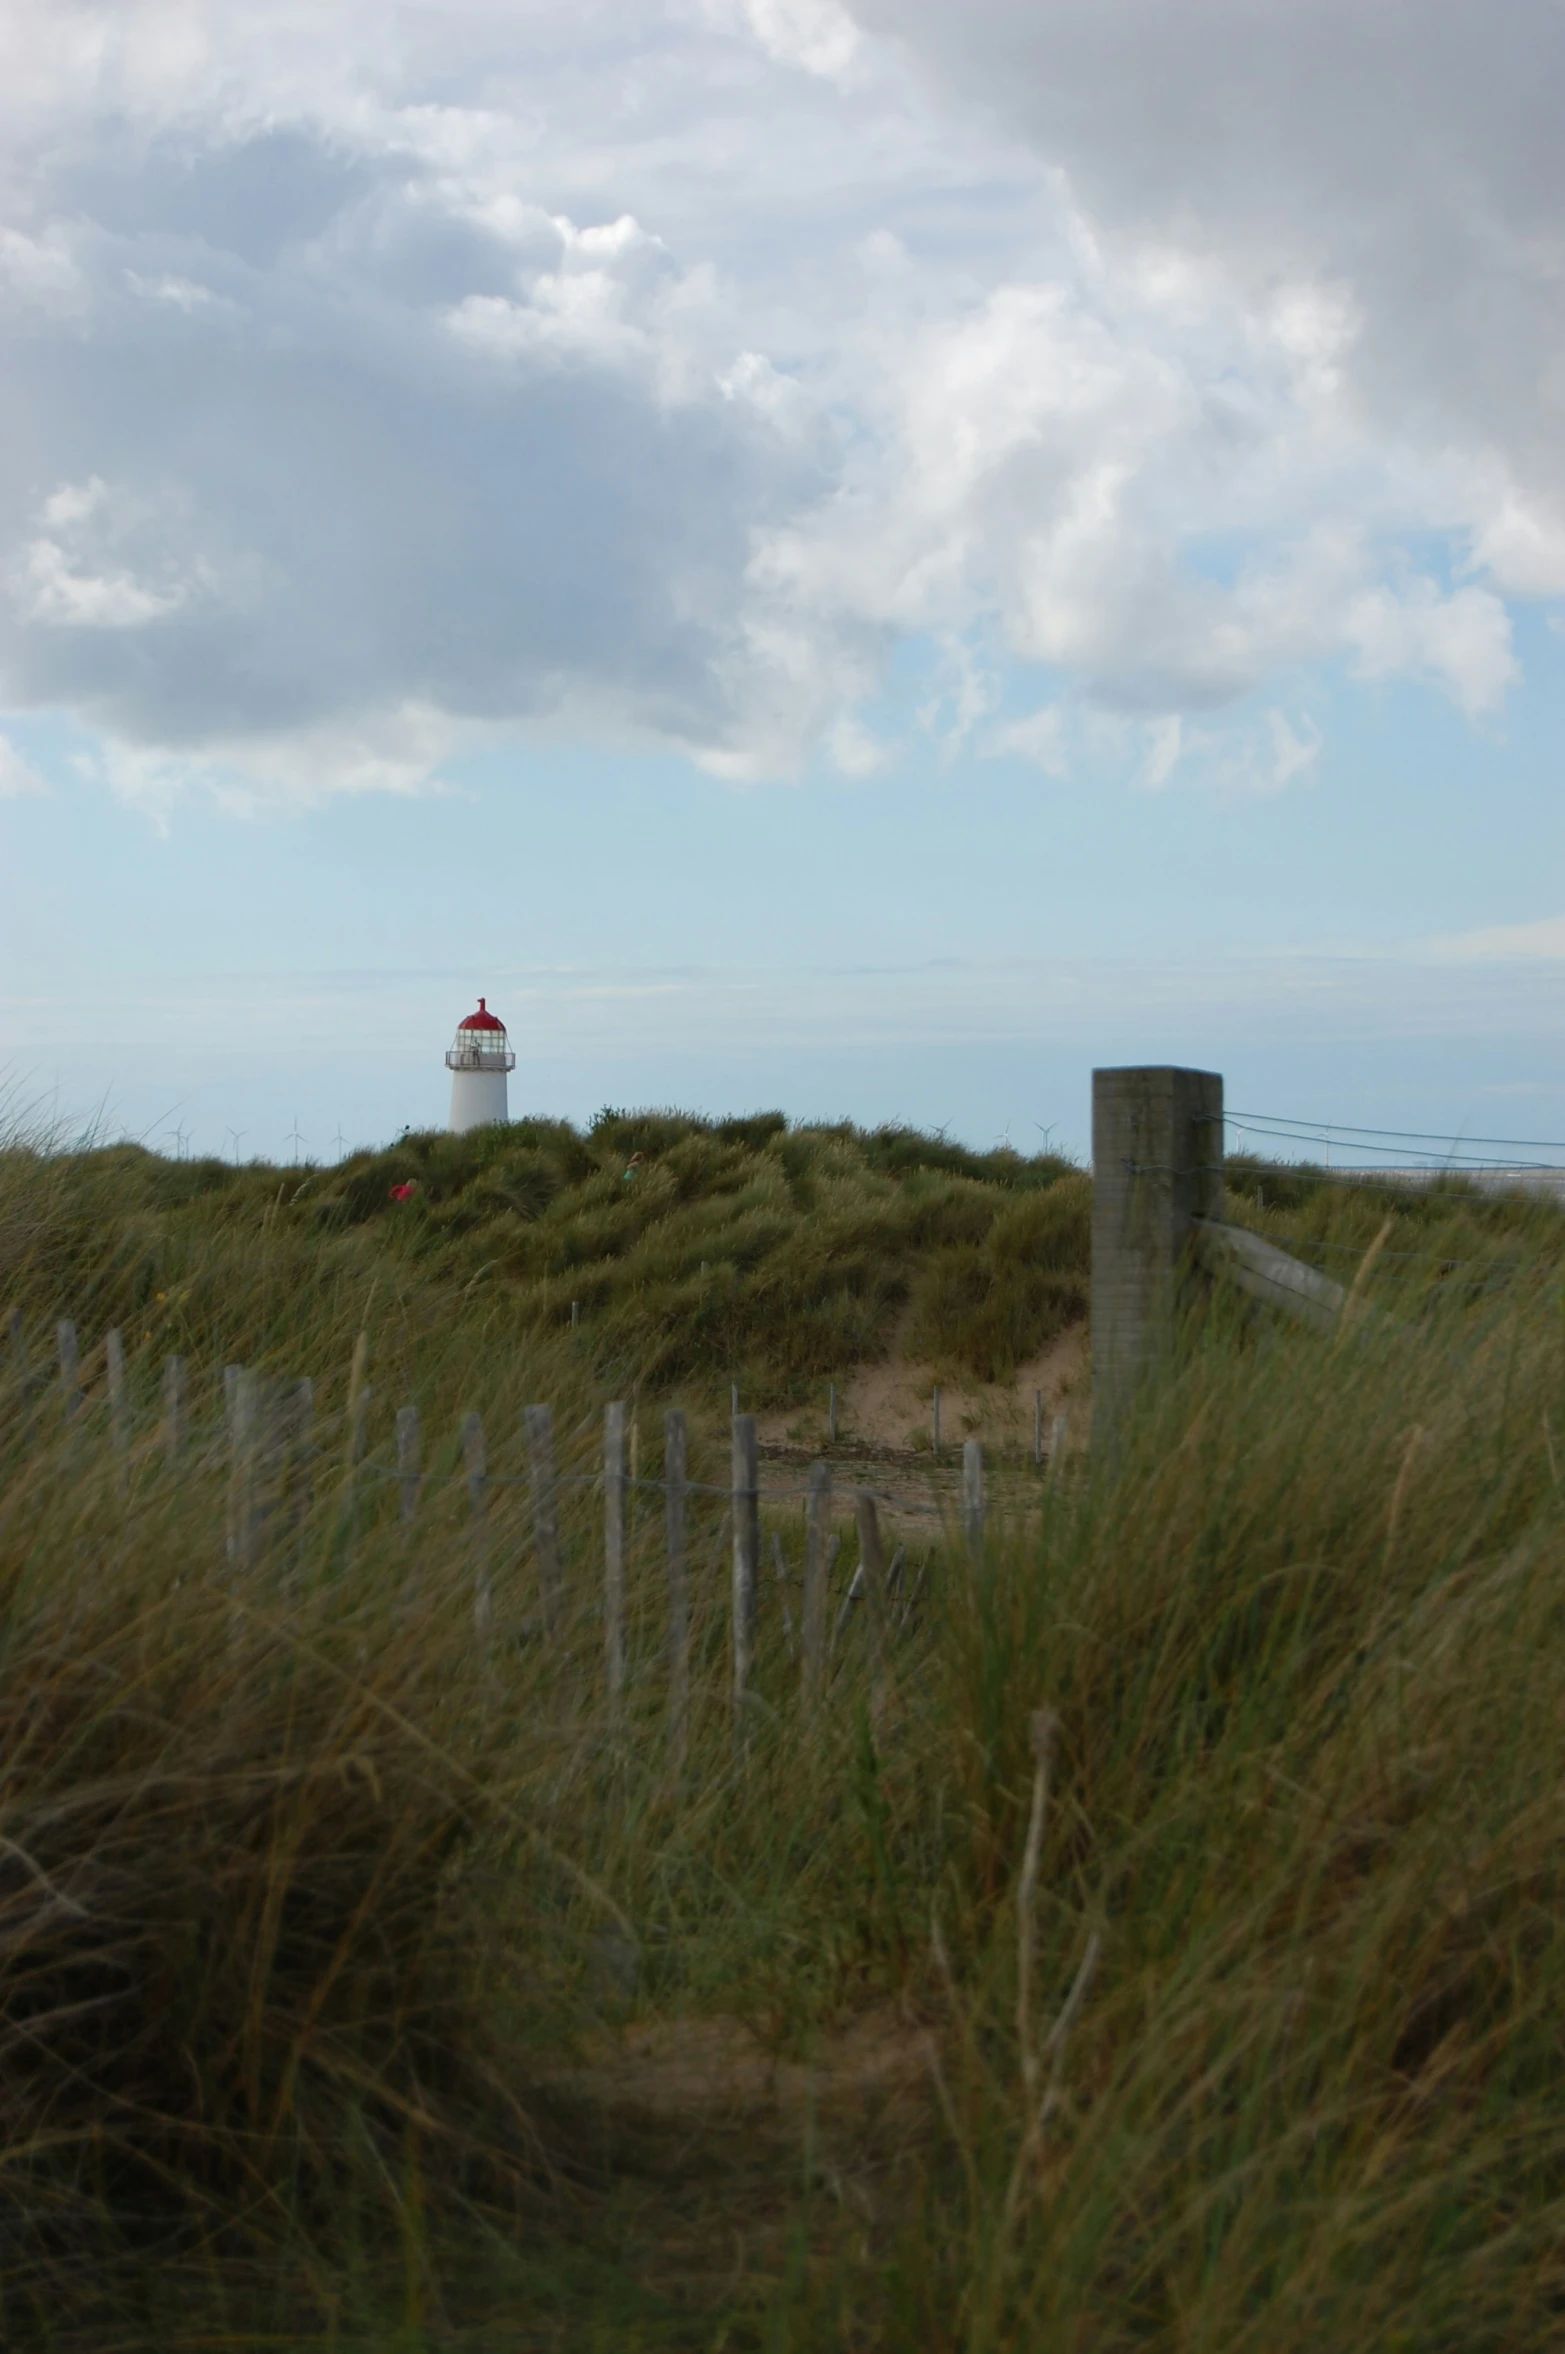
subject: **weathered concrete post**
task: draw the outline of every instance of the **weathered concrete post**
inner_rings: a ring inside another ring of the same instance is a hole
[[[1218,1074],[1170,1066],[1096,1070],[1093,1075],[1093,1196],[1091,1309],[1094,1448],[1110,1445],[1131,1394],[1166,1339],[1177,1273],[1189,1250],[1196,1218],[1221,1219],[1223,1202],[1223,1080]]]

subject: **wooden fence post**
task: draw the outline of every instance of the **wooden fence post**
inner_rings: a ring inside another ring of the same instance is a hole
[[[184,1435],[186,1386],[186,1362],[182,1355],[171,1355],[165,1359],[162,1390],[164,1455],[167,1467],[172,1470],[177,1466],[183,1449]]]
[[[563,1573],[559,1528],[552,1413],[548,1405],[528,1405],[524,1417],[528,1445],[541,1609],[545,1631],[555,1635],[560,1625],[563,1596]]]
[[[755,1627],[760,1540],[758,1452],[755,1416],[735,1414],[732,1421],[731,1497],[733,1521],[732,1598],[732,1653],[733,1695],[736,1714],[742,1706],[750,1675]]]
[[[604,1505],[605,1523],[604,1626],[606,1687],[610,1708],[617,1711],[623,1696],[626,1662],[625,1600],[626,1578],[627,1410],[623,1400],[606,1404],[604,1416]]]
[[[485,1440],[481,1416],[476,1412],[469,1412],[462,1421],[463,1453],[473,1536],[474,1570],[473,1620],[475,1632],[481,1637],[487,1634],[492,1614],[492,1604],[485,1527],[488,1477]]]
[[[28,1443],[31,1429],[33,1385],[26,1339],[25,1321],[19,1308],[12,1307],[9,1314],[9,1353],[16,1398],[14,1425],[16,1433],[24,1445]]]
[[[229,1437],[230,1459],[228,1518],[228,1558],[235,1571],[248,1572],[253,1566],[258,1527],[256,1463],[258,1449],[260,1401],[260,1377],[247,1368],[229,1368],[235,1378],[229,1390]]]
[[[256,1508],[258,1524],[257,1548],[268,1521],[286,1532],[288,1515],[288,1492],[291,1446],[291,1404],[286,1383],[274,1376],[258,1377],[258,1474]]]
[[[1197,1219],[1222,1217],[1223,1081],[1216,1073],[1162,1066],[1096,1070],[1093,1075],[1093,1185],[1091,1319],[1094,1445],[1112,1447],[1135,1389],[1165,1350],[1171,1326],[1178,1272],[1188,1255]]]
[[[347,1542],[350,1553],[356,1549],[359,1523],[359,1468],[367,1450],[369,1413],[372,1393],[367,1374],[369,1335],[367,1329],[361,1329],[355,1339],[350,1365],[346,1419],[346,1460],[344,1472]]]
[[[63,1416],[68,1423],[74,1419],[83,1402],[80,1383],[78,1334],[75,1322],[69,1319],[59,1319],[56,1328],[57,1347],[61,1386]]]
[[[672,1409],[665,1413],[665,1507],[668,1599],[669,1711],[671,1750],[676,1767],[683,1759],[686,1744],[689,1695],[689,1618],[686,1567],[686,1430],[684,1413]]]
[[[984,1465],[982,1443],[974,1436],[965,1441],[963,1451],[963,1525],[967,1544],[975,1559],[982,1559],[985,1519]]]
[[[771,1539],[775,1581],[778,1589],[784,1643],[788,1660],[791,1664],[797,1656],[794,1623],[788,1595],[790,1568],[779,1534],[774,1530]]]
[[[418,1406],[410,1404],[398,1409],[395,1420],[396,1461],[400,1487],[400,1518],[405,1525],[415,1518],[420,1492],[420,1420]]]
[[[818,1705],[824,1680],[826,1617],[827,1551],[829,1542],[832,1495],[832,1472],[825,1462],[812,1464],[808,1477],[806,1544],[801,1637],[803,1703],[807,1712],[813,1713]]]
[[[860,1553],[859,1572],[868,1619],[871,1666],[871,1726],[877,1729],[884,1715],[888,1697],[888,1656],[886,1618],[888,1599],[885,1560],[875,1497],[867,1490],[859,1490],[854,1500]]]
[[[372,1386],[363,1378],[363,1347],[365,1336],[361,1335],[354,1353],[347,1408],[341,1523],[348,1560],[357,1553],[361,1518],[362,1467],[369,1449],[369,1419],[373,1396]]]
[[[126,1388],[123,1337],[119,1328],[110,1328],[105,1337],[106,1383],[110,1418],[111,1442],[116,1456],[120,1458],[123,1477],[123,1462],[129,1448],[129,1424]]]
[[[312,1460],[314,1389],[313,1378],[303,1376],[290,1384],[280,1402],[283,1422],[280,1447],[286,1534],[289,1547],[296,1550],[313,1501],[314,1477]]]

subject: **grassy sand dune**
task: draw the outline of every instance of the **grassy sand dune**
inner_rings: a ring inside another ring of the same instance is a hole
[[[1510,2347],[1554,2342],[1565,2298],[1565,1955],[1559,1793],[1565,1786],[1565,1326],[1558,1213],[1460,1197],[1385,1200],[1284,1171],[1236,1170],[1232,1213],[1354,1272],[1390,1315],[1332,1338],[1199,1298],[1112,1465],[1084,1463],[995,1511],[981,1558],[930,1519],[878,1624],[857,1612],[834,1635],[824,1692],[806,1708],[797,1653],[798,1506],[769,1514],[790,1581],[764,1584],[752,1704],[731,1717],[723,1496],[691,1500],[691,1712],[670,1726],[660,1498],[638,1490],[629,1523],[628,1678],[611,1707],[602,1666],[599,1410],[631,1367],[651,1416],[661,1375],[631,1349],[679,1206],[638,1227],[616,1189],[695,1139],[723,1180],[689,1206],[728,1238],[753,1368],[786,1407],[803,1343],[768,1341],[789,1245],[741,1264],[781,1131],[735,1143],[689,1122],[667,1147],[616,1131],[577,1185],[596,1302],[572,1336],[547,1205],[440,1221],[494,1166],[479,1153],[443,1200],[438,1139],[338,1172],[202,1171],[123,1153],[0,1155],[0,1250],[21,1333],[0,1387],[0,2335],[37,2345],[823,2349]],[[853,1228],[826,1177],[856,1153],[863,1305],[884,1281],[892,1330],[919,1296],[918,1219],[935,1219],[934,1256],[988,1250],[1012,1210],[1065,1218],[1079,1179],[875,1165],[873,1140],[809,1136],[811,1164],[839,1254]],[[220,1371],[232,1359],[318,1378],[313,1456],[260,1516],[252,1566],[234,1564]],[[462,1480],[456,1418],[478,1406],[500,1471],[522,1463],[521,1408],[546,1396],[561,1429],[566,1608],[545,1632],[526,1487],[496,1486],[480,1533]],[[68,1419],[47,1352],[59,1312],[127,1333],[130,1451],[118,1452],[91,1348],[85,1404]],[[410,1525],[389,1477],[386,1417],[405,1395],[424,1407],[429,1480]],[[191,1356],[191,1429],[173,1466],[158,1422],[157,1369],[171,1345]],[[349,1476],[346,1387],[361,1331],[377,1405],[369,1467]],[[717,1401],[731,1373],[678,1332],[669,1387]],[[722,1487],[717,1413],[695,1425],[693,1471]],[[422,1223],[386,1201],[405,1164],[425,1173]],[[496,1227],[547,1258],[498,1270]],[[980,1233],[963,1188],[993,1188]]]
[[[0,1153],[0,1285],[26,1311],[138,1327],[153,1342],[204,1356],[297,1353],[300,1290],[347,1313],[413,1329],[462,1324],[473,1347],[485,1319],[528,1348],[571,1339],[575,1360],[613,1395],[684,1387],[715,1397],[737,1380],[749,1406],[802,1404],[847,1365],[880,1357],[899,1333],[911,1353],[987,1381],[1004,1378],[1084,1311],[1088,1232],[1087,1182],[1058,1156],[982,1155],[904,1130],[789,1129],[779,1114],[712,1123],[677,1115],[603,1113],[588,1132],[534,1120],[460,1137],[430,1132],[324,1170],[167,1161],[137,1147]]]

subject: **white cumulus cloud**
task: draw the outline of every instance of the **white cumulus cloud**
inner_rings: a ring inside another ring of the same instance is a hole
[[[36,768],[22,753],[8,736],[0,733],[0,800],[37,796],[45,791],[43,781]]]
[[[890,757],[864,714],[906,647],[922,667],[918,721],[951,751],[1003,748],[1059,775],[1111,740],[1146,782],[1284,790],[1315,763],[1311,674],[1414,681],[1474,721],[1496,714],[1519,675],[1515,603],[1565,596],[1565,332],[1554,296],[1565,254],[1556,110],[1565,24],[1551,0],[1513,0],[1503,41],[1469,0],[1181,0],[614,0],[573,13],[544,0],[410,0],[389,20],[366,0],[58,0],[45,43],[29,0],[0,0],[0,527],[6,536],[0,689],[11,708],[62,708],[97,731],[118,787],[153,801],[204,779],[228,795],[411,788],[470,744],[541,727],[669,746],[736,780],[790,774],[817,758],[852,775]]]

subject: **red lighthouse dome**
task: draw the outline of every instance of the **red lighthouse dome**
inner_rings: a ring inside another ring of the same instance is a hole
[[[504,1025],[488,1011],[485,997],[480,996],[477,1011],[464,1019],[458,1026],[460,1031],[482,1030],[504,1032]]]

